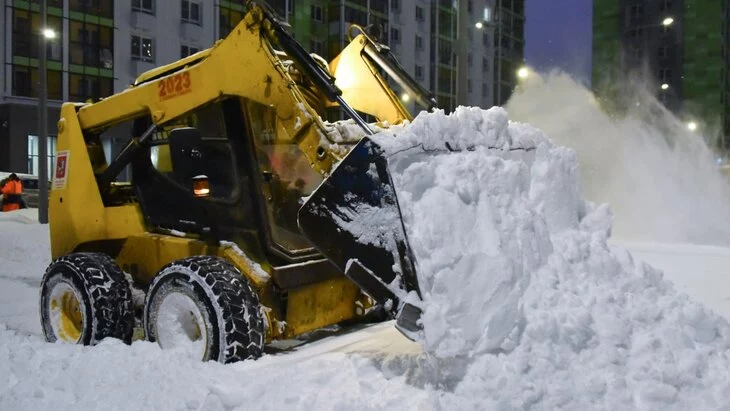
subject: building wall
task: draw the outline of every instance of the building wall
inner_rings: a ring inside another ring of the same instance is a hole
[[[245,0],[200,0],[196,23],[182,18],[182,1],[152,0],[107,0],[99,2],[76,0],[48,0],[49,25],[57,31],[58,37],[50,42],[48,64],[49,134],[55,135],[55,126],[61,101],[83,101],[96,100],[125,89],[142,73],[155,67],[173,62],[182,57],[183,49],[195,51],[207,48],[237,25],[243,16]],[[295,36],[304,46],[330,60],[348,43],[346,27],[351,23],[382,25],[382,41],[388,43],[407,72],[436,94],[441,106],[450,112],[456,105],[455,69],[456,11],[452,0],[268,0],[292,25]],[[28,135],[34,135],[37,129],[36,90],[38,75],[38,36],[40,25],[37,3],[20,0],[0,0],[0,16],[2,41],[0,99],[0,170],[16,167],[13,171],[26,172]],[[522,60],[524,16],[524,0],[469,0],[469,79],[468,104],[486,107],[506,100],[515,84],[514,72]],[[500,16],[505,27],[498,32],[493,20],[479,30],[473,24],[484,19],[484,8],[489,8],[490,18]],[[109,156],[115,156],[125,143],[124,135],[116,135],[106,143]],[[501,47],[503,59],[495,61],[494,52]],[[497,82],[501,82],[501,101],[495,95],[500,91]],[[499,68],[506,74],[499,77]]]
[[[619,77],[621,65],[621,23],[620,18],[622,9],[619,0],[594,0],[593,9],[592,82],[594,89],[598,95],[604,97],[607,102],[612,102],[618,99],[621,93],[614,80]]]
[[[721,1],[697,0],[684,0],[684,6],[682,10],[684,23],[682,40],[684,45],[682,52],[683,64],[683,109],[687,114],[702,118],[706,123],[715,124],[723,124],[722,118],[724,114],[723,100],[722,96],[725,90],[723,71],[728,64],[722,56],[723,44],[722,28],[724,14]]]
[[[497,29],[495,39],[495,45],[497,58],[494,76],[495,100],[495,105],[503,105],[509,98],[517,82],[517,71],[524,63],[524,26],[526,21],[525,14],[524,0],[496,0],[496,7]]]
[[[195,23],[182,19],[181,1],[172,1],[152,0],[152,11],[133,8],[130,0],[116,0],[115,5],[115,15],[116,33],[114,46],[115,52],[115,91],[120,91],[132,84],[135,78],[144,72],[158,66],[168,64],[180,59],[182,46],[202,50],[210,47],[216,39],[216,21],[217,1],[200,1],[199,22]],[[138,36],[142,39],[149,39],[153,42],[151,56],[143,59],[132,55],[132,36]]]

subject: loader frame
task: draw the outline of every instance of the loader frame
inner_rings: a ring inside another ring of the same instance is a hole
[[[138,287],[145,288],[164,264],[193,255],[216,255],[231,261],[255,288],[264,307],[266,326],[266,341],[290,337],[363,315],[374,301],[315,249],[292,254],[272,246],[267,217],[259,204],[257,214],[246,216],[261,223],[243,226],[224,234],[205,225],[189,229],[153,224],[144,194],[137,183],[116,182],[117,175],[126,167],[142,170],[142,160],[156,140],[178,127],[178,123],[201,107],[228,102],[238,106],[243,119],[250,104],[273,108],[274,122],[268,132],[274,140],[296,145],[314,172],[326,177],[358,140],[342,141],[333,135],[333,127],[320,119],[327,106],[339,106],[363,129],[362,136],[373,133],[359,114],[369,114],[390,125],[413,119],[389,87],[372,57],[373,53],[390,54],[362,31],[329,67],[313,66],[313,60],[288,34],[283,23],[265,7],[252,4],[244,18],[224,40],[217,41],[212,47],[173,63],[142,74],[129,89],[94,103],[66,103],[62,106],[49,206],[51,249],[54,259],[73,252],[86,251],[102,252],[112,256]],[[104,157],[101,138],[108,129],[126,122],[132,123],[127,147],[113,160]],[[252,165],[246,182],[253,192],[266,194],[264,177],[257,173],[255,156],[237,161],[250,161]],[[361,81],[339,87],[330,72],[348,64]],[[435,106],[435,100],[422,90],[410,89],[426,102]],[[351,106],[342,95],[371,97],[355,99]],[[255,152],[250,141],[243,141],[250,145],[237,153]],[[214,209],[201,205],[205,213],[216,214]],[[389,74],[403,73],[397,65]],[[251,138],[250,126],[241,135]]]

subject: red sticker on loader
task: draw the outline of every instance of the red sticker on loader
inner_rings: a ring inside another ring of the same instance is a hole
[[[68,150],[57,152],[54,170],[52,189],[64,189],[66,185],[66,181],[68,168],[68,163],[70,152]]]

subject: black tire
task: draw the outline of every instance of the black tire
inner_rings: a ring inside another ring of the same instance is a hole
[[[49,265],[42,279],[40,290],[40,310],[42,326],[46,340],[50,342],[62,341],[87,345],[93,345],[108,337],[117,338],[127,343],[131,342],[134,321],[130,288],[124,274],[111,257],[101,253],[84,253],[71,254],[58,258]],[[80,317],[80,321],[61,321],[65,308],[59,306],[59,300],[70,296],[71,306]],[[63,324],[74,324],[73,333],[66,333]]]
[[[158,343],[166,348],[158,336],[158,327],[176,327],[165,323],[159,317],[161,305],[167,297],[174,294],[191,300],[198,312],[187,317],[196,321],[195,333],[207,333],[199,336],[206,351],[201,355],[203,361],[211,360],[226,363],[258,358],[262,355],[264,342],[264,325],[258,296],[249,283],[237,268],[224,259],[210,256],[195,256],[172,262],[161,269],[152,282],[146,295],[144,314],[144,326],[147,340]],[[201,315],[204,325],[198,324],[197,314]],[[178,316],[187,316],[183,308]],[[192,328],[180,325],[180,331]],[[194,340],[197,336],[189,337]]]

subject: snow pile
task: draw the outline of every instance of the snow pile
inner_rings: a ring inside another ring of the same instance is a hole
[[[609,203],[616,215],[614,235],[623,239],[702,244],[730,245],[730,185],[726,177],[721,174],[716,163],[716,156],[708,147],[705,140],[712,140],[712,131],[702,127],[694,132],[687,129],[688,116],[683,120],[667,110],[655,97],[655,92],[644,89],[641,85],[632,88],[637,106],[626,114],[609,116],[590,91],[564,74],[552,73],[543,77],[535,73],[512,96],[506,107],[512,120],[527,122],[541,129],[558,144],[572,148],[577,152],[583,193],[586,199],[596,202]]]
[[[393,131],[397,139],[381,136],[375,138],[387,150],[411,246],[416,256],[419,280],[424,297],[424,347],[442,374],[455,381],[453,392],[442,395],[440,404],[446,409],[482,408],[597,409],[717,409],[725,406],[730,398],[730,363],[726,353],[730,345],[729,323],[676,293],[654,268],[634,264],[629,255],[616,255],[607,246],[612,216],[606,205],[597,207],[580,199],[576,156],[572,150],[553,145],[545,135],[526,125],[508,122],[504,109],[459,108],[451,117],[440,113],[418,116],[411,125]],[[465,151],[433,154],[445,140]]]
[[[162,350],[155,344],[139,341],[129,346],[109,339],[94,348],[44,343],[38,325],[38,285],[49,258],[47,226],[0,221],[0,401],[0,409],[200,409],[207,410],[262,409],[374,410],[387,408],[437,410],[594,409],[724,410],[730,402],[730,327],[727,322],[675,292],[654,268],[634,263],[629,254],[612,251],[607,245],[612,217],[607,207],[584,202],[580,196],[577,160],[574,151],[554,145],[543,133],[528,125],[509,122],[505,110],[462,108],[452,115],[422,114],[409,125],[395,128],[374,138],[391,153],[390,162],[425,298],[425,353],[396,333],[391,323],[316,342],[280,355],[270,352],[258,360],[228,365],[195,361],[179,350]]]

